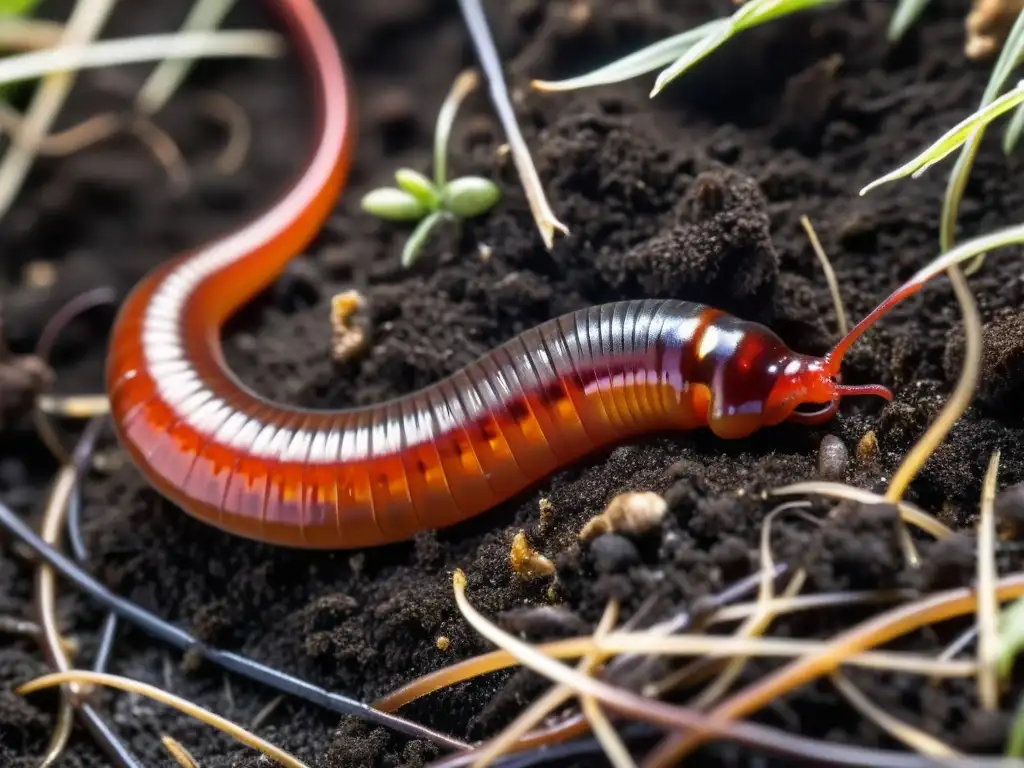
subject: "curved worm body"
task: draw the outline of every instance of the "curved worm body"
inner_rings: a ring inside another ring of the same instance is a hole
[[[651,430],[711,428],[718,436],[736,438],[788,418],[815,423],[834,414],[841,393],[889,394],[879,387],[844,387],[834,382],[842,352],[867,325],[863,321],[828,359],[792,353],[771,331],[702,305],[673,300],[628,301],[594,307],[549,321],[507,342],[468,367],[424,390],[372,407],[334,412],[305,411],[278,406],[244,387],[225,366],[218,336],[223,320],[277,277],[286,264],[315,234],[339,192],[349,164],[352,131],[344,73],[334,41],[311,0],[279,0],[275,3],[315,83],[318,124],[316,147],[301,179],[275,206],[251,224],[210,245],[165,264],[142,281],[122,306],[113,333],[106,376],[112,414],[120,441],[140,469],[163,494],[191,514],[228,532],[271,543],[310,548],[355,548],[407,540],[420,530],[443,528],[483,512],[561,467],[599,448]],[[800,414],[793,409],[805,402],[830,404],[816,414]]]

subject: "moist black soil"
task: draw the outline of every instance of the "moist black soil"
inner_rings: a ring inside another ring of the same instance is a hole
[[[487,4],[525,133],[555,211],[572,231],[547,252],[539,238],[484,90],[472,96],[459,116],[450,151],[455,172],[488,175],[501,185],[504,200],[490,214],[432,239],[414,268],[402,271],[397,259],[407,228],[378,222],[359,211],[358,198],[404,165],[428,172],[435,114],[457,72],[476,61],[455,3],[436,0],[322,4],[351,71],[358,116],[358,146],[350,181],[327,226],[280,280],[224,330],[229,364],[248,385],[279,401],[305,407],[343,407],[407,393],[455,371],[495,345],[548,318],[598,302],[643,296],[699,300],[769,325],[795,350],[822,354],[838,337],[831,297],[799,220],[808,215],[834,264],[848,313],[858,319],[938,251],[937,223],[948,164],[859,198],[863,185],[905,161],[976,107],[990,68],[962,58],[964,2],[937,2],[899,45],[885,40],[891,3],[853,1],[743,34],[654,99],[647,98],[652,77],[575,94],[531,93],[528,79],[570,76],[731,10],[731,2],[522,1]],[[946,400],[959,375],[960,311],[942,279],[873,329],[848,357],[846,382],[887,384],[896,400],[852,399],[822,428],[787,425],[728,443],[703,432],[642,437],[556,472],[527,493],[467,523],[396,546],[355,552],[309,553],[264,546],[216,532],[166,503],[106,440],[104,470],[91,473],[84,488],[88,568],[109,587],[212,643],[369,701],[423,673],[489,649],[460,616],[453,599],[451,571],[464,569],[471,601],[488,616],[555,604],[569,617],[556,626],[526,627],[532,639],[592,629],[612,595],[627,618],[654,595],[652,619],[674,614],[757,570],[765,489],[838,471],[851,484],[879,490]],[[137,138],[116,137],[67,156],[41,158],[1,228],[4,333],[14,352],[31,352],[45,324],[66,301],[92,287],[112,286],[120,298],[150,268],[259,214],[302,168],[309,132],[309,104],[294,60],[203,62],[157,121],[179,146],[191,174],[187,188],[177,190]],[[1001,448],[1000,486],[1024,480],[1020,407],[1024,288],[1015,248],[993,254],[972,284],[986,327],[986,368],[979,398],[913,483],[908,497],[963,533],[939,545],[921,538],[922,569],[905,568],[890,509],[848,509],[817,524],[783,516],[772,529],[775,559],[808,569],[807,591],[905,586],[925,591],[971,584],[975,571],[972,531],[988,456]],[[317,766],[417,766],[438,755],[435,749],[287,698],[264,720],[260,734]],[[861,674],[853,677],[880,705],[962,750],[1000,752],[1014,698],[1008,694],[1003,713],[981,714],[971,682],[927,686],[918,678]],[[131,628],[119,633],[112,671],[164,686],[244,724],[274,698],[274,693],[181,657]],[[433,695],[404,709],[403,714],[464,739],[493,735],[543,689],[535,676],[505,672]],[[125,741],[150,765],[170,764],[157,739],[163,732],[180,739],[203,766],[261,765],[257,754],[154,703],[120,694],[99,699]],[[0,764],[36,767],[55,724],[56,696],[18,697],[11,688],[46,669],[32,640],[6,637],[0,655]],[[756,719],[806,736],[891,748],[898,746],[820,681],[773,705]],[[979,154],[962,208],[960,238],[1022,219],[1021,160],[1003,154],[993,131]],[[56,468],[27,417],[11,419],[0,436],[0,486],[7,502],[34,519]],[[111,312],[94,309],[63,332],[54,357],[57,392],[99,392]],[[616,493],[652,489],[669,499],[669,514],[660,529],[625,542],[581,543],[576,534]],[[331,362],[328,310],[331,295],[354,286],[368,298],[373,333],[366,354],[344,365]],[[132,67],[83,75],[60,124],[65,127],[106,109],[125,110],[148,68]],[[241,169],[225,175],[215,165],[227,135],[205,109],[212,91],[236,101],[251,123],[252,143]],[[186,2],[121,4],[106,34],[166,31],[181,22]],[[0,564],[0,615],[33,618],[31,569],[6,546]],[[91,657],[103,616],[97,608],[65,587],[60,620]],[[509,569],[509,543],[519,530],[557,565],[557,577],[524,582]],[[778,634],[826,637],[849,625],[853,613],[820,612],[776,623]],[[709,746],[692,764],[764,765],[753,750]],[[108,764],[83,730],[76,729],[64,766]],[[819,444],[828,433],[844,441],[851,460],[818,468]],[[274,18],[248,3],[229,18],[229,26],[270,26]],[[53,265],[57,282],[43,289],[27,280],[36,261]],[[919,635],[911,644],[933,650],[953,633]],[[1005,573],[1020,563],[1008,544],[999,565]],[[44,13],[62,19],[68,3],[43,3]],[[761,676],[769,665],[753,664],[743,679]],[[877,448],[856,450],[870,430]]]

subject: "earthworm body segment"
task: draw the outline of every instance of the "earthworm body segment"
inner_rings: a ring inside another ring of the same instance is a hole
[[[278,277],[289,260],[311,240],[332,208],[349,168],[353,135],[349,93],[337,45],[312,0],[273,0],[312,81],[317,114],[315,147],[300,179],[277,203],[255,220],[223,238],[158,267],[135,288],[118,313],[109,350],[107,384],[117,436],[138,467],[161,493],[192,515],[233,534],[282,545],[313,548],[357,548],[402,541],[425,529],[438,529],[466,520],[519,493],[551,472],[599,448],[647,432],[708,426],[720,438],[738,438],[788,419],[813,424],[832,417],[843,394],[891,395],[882,386],[845,386],[835,381],[845,350],[890,307],[921,287],[907,284],[859,324],[824,359],[794,353],[770,330],[703,305],[676,300],[636,300],[595,306],[547,322],[511,340],[457,373],[420,391],[371,407],[328,412],[284,408],[247,389],[227,368],[221,352],[220,328],[229,316]],[[809,402],[823,406],[813,414],[795,410]]]

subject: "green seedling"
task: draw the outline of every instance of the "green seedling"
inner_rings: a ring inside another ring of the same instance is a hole
[[[494,182],[479,176],[464,176],[447,181],[447,152],[448,140],[455,114],[460,103],[476,85],[476,75],[472,72],[464,72],[455,82],[439,113],[435,134],[434,157],[434,180],[417,171],[406,168],[399,169],[395,174],[396,187],[382,187],[367,193],[360,202],[363,210],[382,219],[399,222],[419,222],[403,246],[401,265],[408,268],[416,261],[424,243],[435,228],[444,222],[456,222],[482,215],[491,209],[500,199],[500,190]]]

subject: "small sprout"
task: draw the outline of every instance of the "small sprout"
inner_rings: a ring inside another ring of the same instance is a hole
[[[337,294],[332,298],[330,319],[332,334],[332,357],[337,361],[341,362],[351,358],[366,346],[368,338],[366,318],[362,313],[365,308],[365,298],[357,291],[351,290]]]
[[[552,575],[555,570],[553,563],[547,558],[536,551],[528,542],[524,532],[520,531],[514,538],[511,547],[509,556],[510,566],[516,575],[525,580],[532,580]]]
[[[628,533],[639,534],[652,530],[660,524],[667,510],[667,503],[661,495],[651,492],[625,492],[614,497],[603,512],[586,523],[579,534],[579,539],[588,540],[606,533]]]
[[[448,650],[451,644],[450,639],[446,636],[442,635],[437,638],[436,643],[437,650],[444,651]]]
[[[418,222],[403,247],[401,261],[403,268],[408,268],[416,261],[425,242],[436,227],[445,221],[460,221],[482,215],[495,206],[502,195],[496,183],[482,177],[468,176],[446,181],[447,157],[447,142],[456,111],[461,102],[476,85],[477,78],[473,72],[464,72],[456,81],[440,110],[435,131],[435,176],[433,180],[413,169],[401,168],[395,174],[397,188],[384,187],[373,190],[363,197],[361,205],[364,211],[385,220],[401,222]]]

